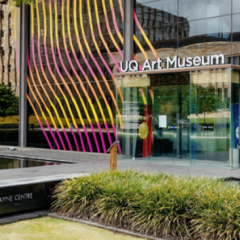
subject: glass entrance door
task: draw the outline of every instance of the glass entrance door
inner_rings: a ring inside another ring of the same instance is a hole
[[[235,91],[232,96],[233,105],[230,105],[231,87],[231,71],[228,69],[212,70],[194,71],[182,73],[165,73],[150,75],[143,75],[129,76],[118,79],[123,93],[123,102],[118,95],[118,102],[121,115],[117,115],[117,119],[118,135],[122,151],[121,157],[128,159],[134,159],[153,160],[170,163],[174,162],[187,165],[200,166],[235,167],[239,165],[239,161],[234,158],[236,158],[233,151],[237,146],[238,142],[238,132],[239,124],[238,120],[239,111],[238,107],[239,93]],[[233,78],[236,86],[239,82],[238,75],[233,73]],[[230,133],[232,137],[232,143],[230,140]]]
[[[190,100],[189,95],[190,78],[189,73],[180,73],[176,74],[170,74],[152,75],[151,78],[149,90],[153,97],[152,106],[152,120],[153,130],[152,153],[152,157],[157,160],[170,161],[181,161],[184,163],[189,164],[189,118],[188,120]]]

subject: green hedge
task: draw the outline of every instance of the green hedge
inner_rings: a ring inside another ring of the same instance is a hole
[[[162,174],[154,174],[142,173],[138,171],[127,170],[122,172],[106,172],[76,179],[68,180],[63,182],[57,186],[54,192],[52,209],[56,212],[72,217],[79,218],[84,218],[102,222],[106,224],[129,229],[138,232],[159,237],[172,237],[182,239],[209,239],[214,240],[229,239],[240,239],[240,189],[238,185],[234,183],[228,183],[220,180],[200,177],[195,178],[183,176],[177,176]]]

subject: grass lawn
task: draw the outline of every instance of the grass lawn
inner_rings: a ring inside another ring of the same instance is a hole
[[[123,235],[115,234],[112,232],[89,226],[81,224],[47,217],[31,220],[23,221],[11,224],[0,226],[0,240],[35,240],[33,239],[42,240],[109,240],[133,240],[138,238],[135,238]]]

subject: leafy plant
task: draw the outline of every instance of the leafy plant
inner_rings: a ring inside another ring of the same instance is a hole
[[[227,183],[216,179],[197,177],[176,176],[159,173],[155,174],[143,173],[138,171],[128,170],[126,171],[104,172],[80,178],[68,180],[61,183],[57,186],[54,192],[52,209],[56,212],[72,217],[81,218],[85,218],[128,229],[157,237],[172,237],[182,239],[202,239],[221,240],[240,239],[240,194],[239,185],[232,183]]]
[[[10,116],[17,115],[18,115],[19,110],[19,98],[14,95],[13,91],[9,88],[5,87],[5,86],[0,84],[0,117]]]

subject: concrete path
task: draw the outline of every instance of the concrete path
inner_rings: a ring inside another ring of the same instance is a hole
[[[32,158],[35,159],[44,159],[58,161],[71,162],[75,162],[75,164],[54,165],[50,166],[28,168],[4,170],[0,170],[0,180],[17,179],[23,178],[44,177],[61,174],[67,174],[90,173],[108,170],[109,168],[109,155],[101,154],[60,151],[41,149],[33,149],[29,148],[23,149],[17,149],[17,151],[10,151],[6,148],[0,148],[0,156]],[[183,165],[171,163],[162,163],[157,161],[129,160],[118,160],[118,169],[122,170],[131,168],[132,169],[138,169],[145,172],[164,172],[172,174],[177,174],[197,176],[217,177],[220,178],[231,177],[240,178],[240,169],[234,170],[222,169],[207,167],[191,167],[187,165]]]

